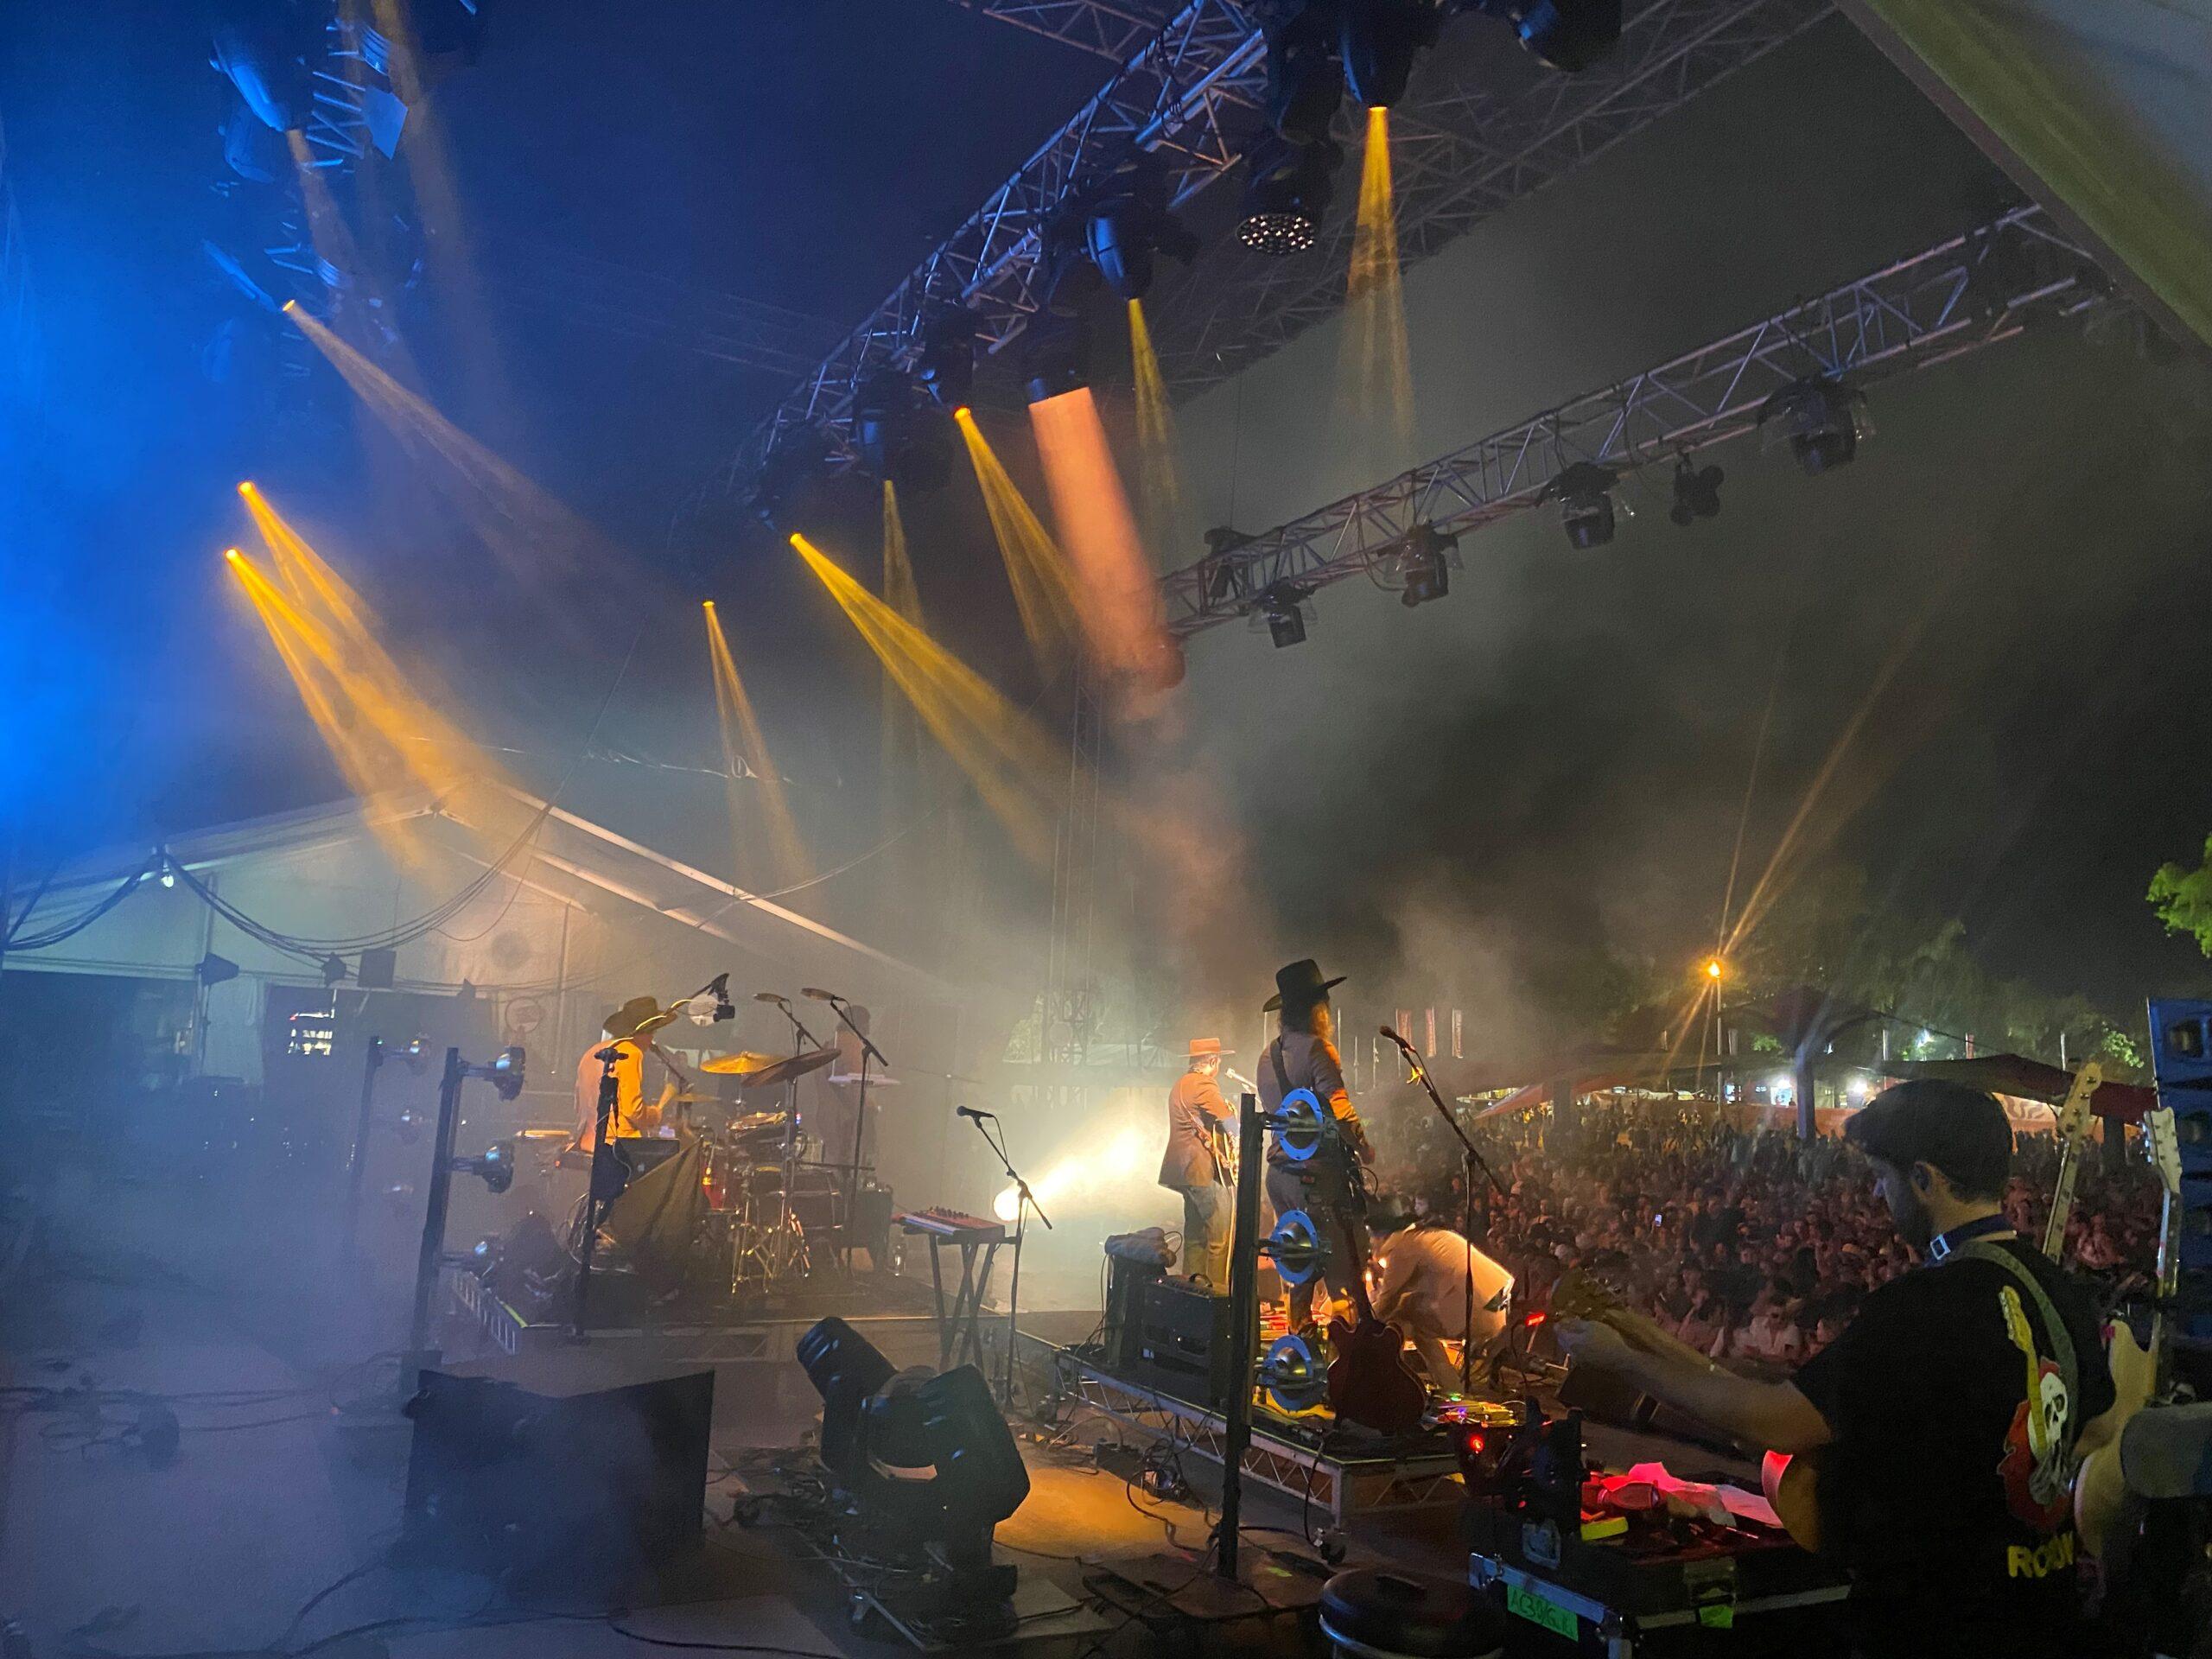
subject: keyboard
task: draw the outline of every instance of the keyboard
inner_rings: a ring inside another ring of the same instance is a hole
[[[1004,1224],[976,1217],[946,1207],[934,1206],[917,1211],[898,1213],[893,1218],[907,1232],[925,1233],[969,1243],[985,1243],[1003,1242],[1008,1236]]]

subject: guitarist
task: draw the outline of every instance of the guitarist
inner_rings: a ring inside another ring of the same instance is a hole
[[[1284,1096],[1300,1088],[1309,1089],[1338,1122],[1339,1131],[1360,1166],[1371,1163],[1373,1153],[1345,1087],[1340,1058],[1333,1042],[1332,1011],[1328,994],[1344,977],[1324,978],[1317,961],[1304,959],[1281,968],[1274,976],[1278,992],[1263,1005],[1264,1012],[1279,1012],[1281,1030],[1257,1067],[1261,1104],[1270,1115],[1278,1110]],[[1327,1241],[1333,1262],[1356,1264],[1364,1255],[1331,1206],[1317,1203],[1314,1160],[1301,1164],[1282,1152],[1279,1136],[1267,1155],[1266,1194],[1277,1217],[1294,1210],[1307,1211]],[[1313,1300],[1320,1274],[1288,1287],[1289,1325],[1294,1332],[1310,1326]]]
[[[1217,1038],[1191,1039],[1187,1069],[1171,1088],[1167,1099],[1168,1139],[1158,1179],[1160,1185],[1180,1195],[1184,1205],[1184,1263],[1192,1276],[1202,1276],[1217,1295],[1227,1294],[1234,1197],[1223,1151],[1224,1135],[1234,1131],[1234,1109],[1215,1081],[1227,1052]]]
[[[2108,1428],[2096,1421],[2115,1402],[2089,1296],[2016,1234],[2001,1212],[2012,1141],[2003,1109],[1991,1095],[1944,1081],[1917,1080],[1886,1090],[1851,1121],[1847,1135],[1865,1151],[1898,1230],[1923,1256],[1920,1268],[1874,1291],[1839,1338],[1785,1382],[1751,1382],[1688,1352],[1630,1343],[1611,1327],[1571,1319],[1559,1321],[1559,1339],[1576,1362],[1622,1374],[1649,1394],[1754,1446],[1819,1455],[1816,1503],[1819,1546],[1853,1570],[1854,1625],[1861,1659],[1926,1655],[2070,1658],[2083,1652],[2070,1491],[2075,1459]]]

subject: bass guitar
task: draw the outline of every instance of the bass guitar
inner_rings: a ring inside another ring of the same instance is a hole
[[[2077,1181],[2082,1150],[2087,1136],[2092,1097],[2102,1081],[2101,1064],[2094,1060],[2081,1067],[2059,1111],[2055,1130],[2062,1148],[2051,1207],[2042,1239],[2042,1253],[2055,1264],[2063,1265],[2062,1253]]]
[[[2162,1105],[2146,1112],[2140,1125],[2145,1145],[2164,1192],[2158,1262],[2158,1287],[2148,1348],[2139,1343],[2126,1321],[2116,1318],[2107,1357],[2116,1401],[2098,1444],[2084,1454],[2075,1477],[2073,1497],[2076,1531],[2083,1549],[2101,1560],[2133,1529],[2135,1513],[2121,1466],[2121,1440],[2128,1421],[2152,1402],[2164,1399],[2169,1385],[2167,1311],[2179,1286],[2179,1242],[2177,1235],[2182,1173],[2173,1109]]]

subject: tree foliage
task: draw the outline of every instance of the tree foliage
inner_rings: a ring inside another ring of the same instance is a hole
[[[2212,957],[2212,838],[2208,838],[2199,866],[2189,869],[2171,861],[2162,866],[2152,877],[2146,897],[2168,931],[2191,935],[2205,955]]]

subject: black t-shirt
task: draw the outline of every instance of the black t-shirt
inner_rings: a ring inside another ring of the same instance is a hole
[[[1823,1548],[1853,1568],[1862,1650],[1872,1659],[1909,1654],[2033,1656],[2077,1654],[2078,1591],[2070,1499],[2070,1448],[2082,1427],[2110,1408],[2115,1397],[2088,1294],[2024,1243],[1996,1243],[2031,1270],[2060,1313],[2073,1343],[2080,1398],[2068,1399],[2037,1301],[1999,1264],[1964,1255],[1918,1269],[1874,1291],[1840,1338],[1801,1369],[1794,1382],[1827,1419],[1835,1440],[1821,1454],[1819,1499]],[[2044,1421],[2029,1423],[2031,1364]],[[2048,1426],[2062,1422],[2056,1451]]]

